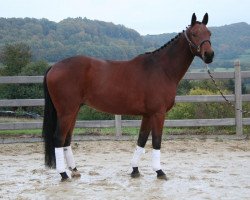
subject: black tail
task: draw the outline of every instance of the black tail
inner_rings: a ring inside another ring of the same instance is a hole
[[[46,166],[51,168],[55,168],[55,152],[54,139],[57,123],[57,114],[54,106],[49,93],[46,80],[47,74],[50,69],[50,67],[45,74],[44,79],[43,85],[44,89],[45,106],[44,111],[43,128],[43,132],[42,132],[44,140],[45,154],[45,164]]]

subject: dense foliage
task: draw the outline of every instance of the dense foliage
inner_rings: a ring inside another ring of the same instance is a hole
[[[28,45],[21,43],[17,43],[19,44],[13,44],[5,45],[0,55],[0,60],[5,67],[3,71],[2,70],[2,75],[10,76],[19,74],[22,70],[22,68],[26,66],[31,60],[31,55],[30,48]]]
[[[8,43],[24,42],[31,47],[33,54],[33,59],[39,60],[44,59],[50,62],[55,62],[63,58],[79,54],[83,54],[108,59],[128,59],[144,50],[142,39],[139,33],[131,29],[126,28],[121,25],[115,25],[112,23],[108,23],[100,21],[94,21],[83,18],[74,18],[76,19],[69,18],[57,23],[43,19],[40,20],[27,18],[21,19],[14,18],[8,19],[0,18],[0,47]]]

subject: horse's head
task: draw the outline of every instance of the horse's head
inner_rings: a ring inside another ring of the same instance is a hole
[[[203,18],[202,22],[196,21],[196,17],[195,12],[192,16],[191,24],[184,33],[187,40],[189,44],[191,52],[195,55],[200,57],[207,64],[213,62],[214,52],[211,46],[210,37],[211,37],[211,33],[206,26],[208,22],[208,14],[206,13]]]

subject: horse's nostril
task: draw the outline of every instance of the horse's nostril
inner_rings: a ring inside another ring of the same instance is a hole
[[[211,63],[213,61],[214,53],[213,51],[209,52],[205,51],[203,57],[204,62],[207,63]]]
[[[204,57],[212,59],[214,56],[214,51],[210,52],[206,52],[208,51],[204,52]]]

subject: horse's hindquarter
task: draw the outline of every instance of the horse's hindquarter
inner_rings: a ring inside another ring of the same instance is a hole
[[[89,57],[78,56],[63,60],[53,65],[47,75],[46,79],[50,95],[57,111],[68,112],[67,110],[77,110],[83,101],[84,91],[86,90],[85,85],[87,72],[90,66],[91,61]]]

